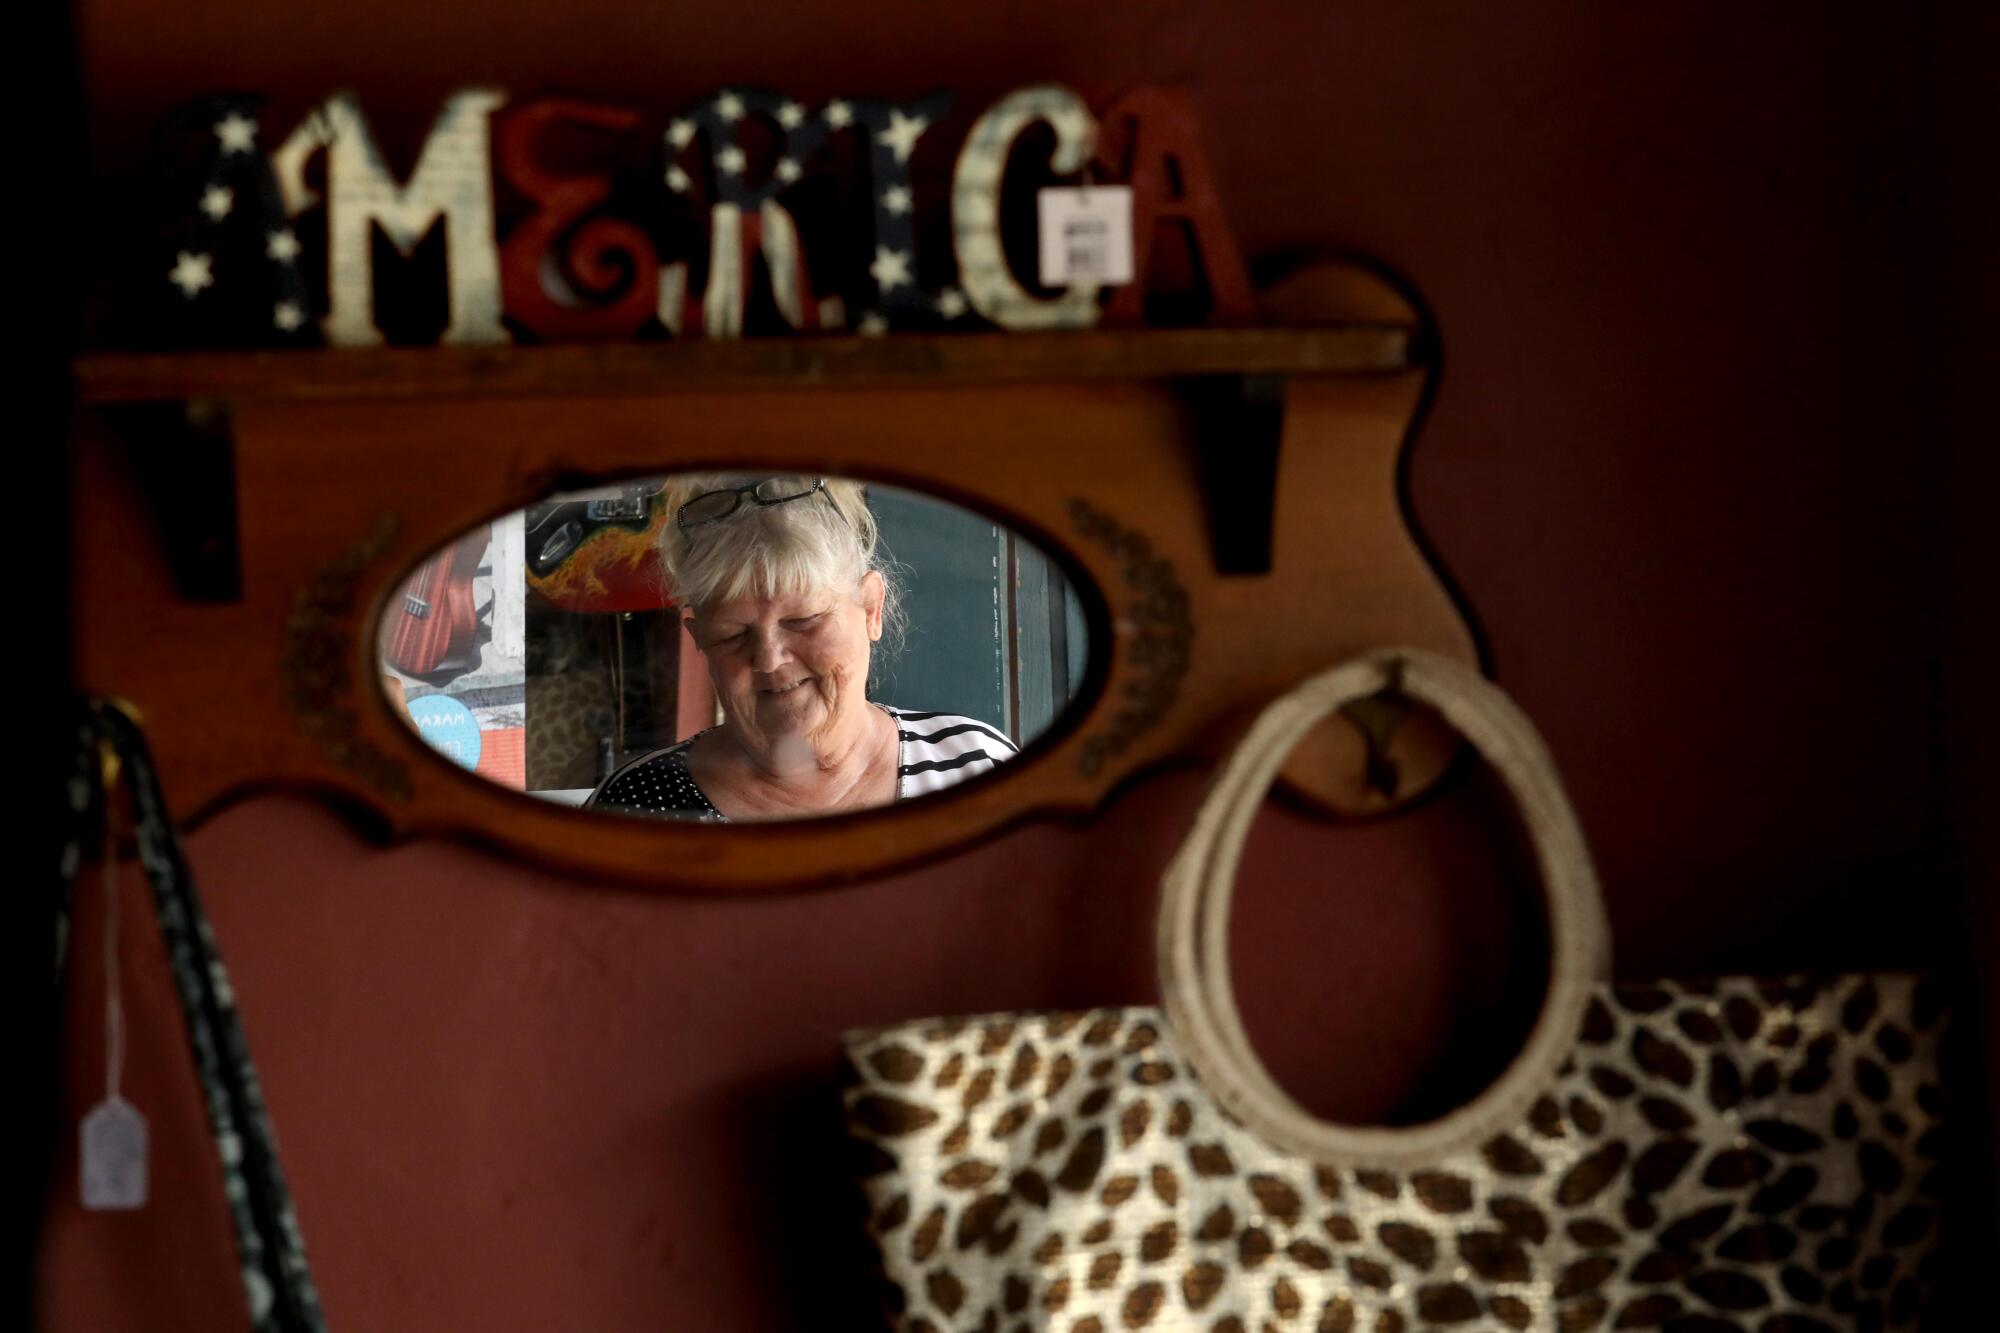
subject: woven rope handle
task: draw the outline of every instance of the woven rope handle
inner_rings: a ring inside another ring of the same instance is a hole
[[[1225,764],[1164,878],[1157,940],[1163,1007],[1178,1046],[1212,1095],[1250,1128],[1280,1148],[1326,1164],[1406,1169],[1438,1161],[1517,1125],[1575,1044],[1592,983],[1609,976],[1609,939],[1599,887],[1579,828],[1547,751],[1528,719],[1501,691],[1471,669],[1432,652],[1399,648],[1372,652],[1304,682],[1266,708]],[[1496,1081],[1474,1099],[1438,1120],[1409,1127],[1345,1127],[1318,1120],[1278,1086],[1251,1046],[1235,1001],[1228,959],[1228,925],[1234,882],[1250,824],[1286,756],[1299,739],[1338,708],[1391,687],[1436,709],[1498,772],[1515,801],[1533,845],[1548,912],[1550,976],[1542,1010],[1522,1050]]]

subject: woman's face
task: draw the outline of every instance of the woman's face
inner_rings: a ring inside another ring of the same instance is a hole
[[[751,744],[767,749],[784,740],[815,738],[865,704],[871,644],[881,636],[884,586],[881,577],[871,571],[851,593],[835,589],[773,597],[747,596],[698,608],[691,620],[691,631],[706,661],[726,719]]]

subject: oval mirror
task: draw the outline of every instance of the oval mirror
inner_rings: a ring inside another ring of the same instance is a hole
[[[1086,615],[1058,562],[1016,532],[964,507],[900,488],[836,477],[710,472],[643,476],[600,488],[559,493],[466,533],[425,559],[386,602],[377,632],[382,682],[392,707],[428,745],[487,781],[550,801],[633,815],[723,822],[816,817],[911,800],[991,775],[1051,727],[1076,697],[1089,660]]]

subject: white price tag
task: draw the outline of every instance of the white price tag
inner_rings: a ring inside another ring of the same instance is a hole
[[[143,1207],[147,1200],[148,1168],[148,1129],[144,1117],[129,1103],[114,1095],[94,1107],[81,1121],[81,1191],[83,1207],[96,1210],[129,1210]]]
[[[1047,187],[1038,192],[1039,279],[1044,286],[1065,287],[1080,283],[1114,286],[1133,282],[1132,196],[1128,186],[1105,185],[1076,188]]]
[[[149,1134],[145,1117],[119,1094],[125,1049],[119,948],[120,889],[116,871],[117,778],[120,766],[116,752],[105,741],[101,755],[104,810],[102,870],[104,895],[102,940],[105,988],[106,1060],[106,1096],[84,1116],[80,1124],[80,1192],[84,1208],[98,1210],[127,1210],[145,1207],[148,1194]]]

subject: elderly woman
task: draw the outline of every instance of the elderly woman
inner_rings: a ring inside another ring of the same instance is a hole
[[[590,798],[593,807],[726,821],[803,817],[871,807],[938,790],[988,770],[1017,751],[998,729],[965,716],[895,709],[866,699],[872,648],[897,621],[895,584],[877,550],[877,528],[859,483],[838,479],[787,476],[679,477],[666,494],[675,516],[664,537],[663,554],[670,582],[713,682],[723,721],[685,741],[641,756],[613,773]]]

